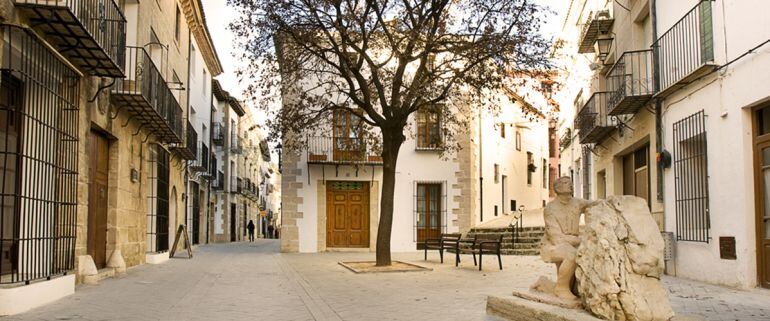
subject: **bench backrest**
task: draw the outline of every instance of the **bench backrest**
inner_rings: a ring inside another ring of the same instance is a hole
[[[441,239],[443,240],[450,241],[455,241],[459,240],[462,236],[462,234],[458,233],[446,233],[441,235]]]
[[[503,236],[502,232],[499,234],[475,234],[475,238],[474,236],[475,241],[495,241],[502,242]]]

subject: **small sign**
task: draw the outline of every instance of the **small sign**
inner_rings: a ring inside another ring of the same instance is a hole
[[[261,217],[265,217],[267,216],[267,212],[263,210],[261,212],[260,210],[260,215]]]
[[[736,244],[735,237],[719,237],[720,258],[727,260],[737,260],[736,248]]]

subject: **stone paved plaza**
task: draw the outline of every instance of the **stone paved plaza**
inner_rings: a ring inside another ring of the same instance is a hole
[[[394,254],[395,259],[419,263],[434,270],[427,272],[366,274],[355,275],[336,263],[372,259],[374,255],[366,253],[279,254],[277,240],[258,240],[258,242],[200,246],[195,248],[195,259],[173,259],[163,265],[145,265],[131,269],[125,277],[105,280],[95,286],[79,286],[75,294],[50,305],[19,315],[0,320],[498,320],[485,314],[485,295],[509,295],[514,288],[525,289],[542,273],[552,272],[552,268],[539,261],[536,257],[504,257],[504,271],[498,271],[495,258],[485,260],[485,271],[479,272],[474,266],[469,255],[458,269],[449,261],[439,265],[437,253],[430,253],[428,262],[422,261],[422,252]],[[716,321],[770,320],[770,292],[760,290],[738,291],[670,277],[664,280],[675,310],[680,313]]]

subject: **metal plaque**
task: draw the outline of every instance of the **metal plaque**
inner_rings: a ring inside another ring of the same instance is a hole
[[[737,258],[735,237],[719,237],[720,258],[728,260],[736,260]]]

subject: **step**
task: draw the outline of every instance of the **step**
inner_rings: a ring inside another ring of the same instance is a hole
[[[515,229],[511,227],[507,227],[503,228],[471,228],[470,232],[493,233],[507,232],[511,232]],[[519,230],[525,232],[536,231],[543,232],[545,231],[545,227],[524,227]]]

